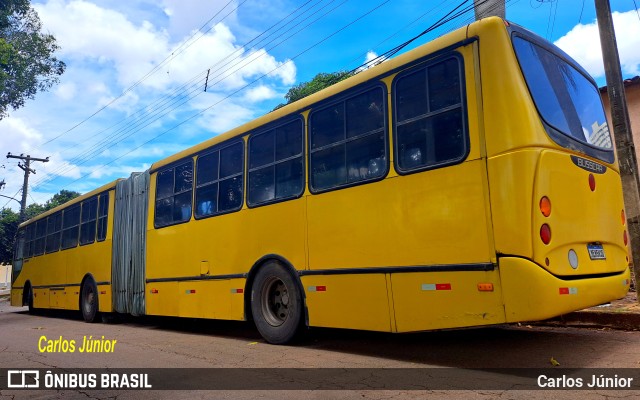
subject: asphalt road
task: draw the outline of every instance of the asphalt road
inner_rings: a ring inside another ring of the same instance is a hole
[[[251,323],[167,318],[131,318],[115,324],[88,324],[83,322],[77,313],[60,312],[29,315],[25,308],[11,308],[6,300],[0,300],[0,368],[46,368],[54,371],[75,368],[94,368],[102,370],[118,368],[324,368],[371,368],[426,368],[438,372],[446,371],[442,367],[469,370],[492,368],[537,368],[555,372],[561,367],[573,372],[590,367],[599,373],[609,368],[629,368],[640,372],[640,332],[531,326],[523,325],[398,335],[329,329],[312,329],[301,342],[291,346],[276,346],[265,344]],[[392,390],[236,390],[199,391],[115,390],[48,390],[38,391],[0,390],[0,399],[41,398],[75,399],[102,398],[133,399],[147,398],[286,399],[412,399],[419,398],[486,399],[573,398],[578,399],[633,398],[640,395],[640,391],[585,390],[488,390],[486,384],[479,383],[476,390],[411,390],[404,388]],[[113,341],[110,352],[81,353],[79,349],[85,336]],[[65,353],[53,348],[46,349],[47,341],[61,338],[65,341],[75,340],[75,351]],[[551,357],[559,363],[559,367],[552,366]],[[457,388],[454,378],[449,388]]]

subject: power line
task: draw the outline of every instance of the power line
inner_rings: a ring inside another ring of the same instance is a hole
[[[180,101],[182,97],[177,97],[174,99],[169,98],[170,103],[161,109],[157,109],[153,110],[150,117],[144,116],[131,124],[120,129],[104,138],[91,148],[88,152],[85,149],[84,155],[73,160],[65,167],[68,170],[73,167],[73,163],[83,163],[91,159],[106,149],[116,144],[129,137],[134,133],[139,131],[159,119],[163,116],[175,110],[189,101],[203,93],[198,89],[192,89],[186,96],[186,100]],[[303,30],[348,1],[346,0],[322,15],[311,22],[307,24],[273,46],[267,49],[272,50]],[[303,22],[307,21],[310,17],[316,14],[337,0],[332,0],[332,1],[305,18],[283,33],[267,43],[270,44],[292,30]],[[257,57],[246,62],[244,59],[244,64],[229,73],[211,84],[214,85],[222,81],[241,69],[254,62],[266,54],[267,53],[262,53]],[[226,69],[218,73],[216,76],[219,77],[232,68],[242,63],[243,59]],[[49,182],[57,178],[56,176],[51,176],[36,183],[36,185],[40,185],[44,183]],[[160,114],[171,106],[176,104],[177,101],[181,104],[169,109],[165,114]],[[237,59],[241,56],[239,55],[222,65],[224,66],[228,65],[232,61]],[[225,60],[228,56],[217,62],[214,66]],[[156,116],[158,116],[151,121],[146,123],[150,119],[147,119]],[[110,141],[115,138],[117,142]],[[258,37],[262,36],[264,32],[257,36]],[[188,85],[183,85],[182,88],[186,87]],[[176,94],[179,90],[174,91]],[[289,17],[287,16],[281,21]],[[200,75],[204,75],[203,71]],[[166,100],[162,103],[166,104]],[[272,27],[279,25],[275,24]],[[61,167],[64,171],[64,166]],[[250,41],[253,42],[255,38]],[[193,94],[197,92],[194,96]]]
[[[163,136],[186,123],[233,96],[251,86],[265,77],[271,74],[285,65],[311,50],[349,27],[391,1],[392,0],[385,0],[376,6],[340,28],[297,54],[285,63],[280,65],[226,96],[222,99],[202,110],[192,115],[186,119],[159,134],[147,141],[125,153],[113,160],[96,168],[64,186],[63,189],[82,179],[101,168],[105,167],[122,158],[128,154],[150,143],[158,138]]]
[[[120,95],[112,100],[84,119],[67,130],[39,145],[36,149],[40,149],[43,146],[52,142],[77,128],[92,118],[124,96],[157,71],[172,57],[175,52],[179,50],[218,15],[234,0],[231,0],[227,3],[197,31],[196,31],[184,42],[168,56],[151,70],[136,82],[123,91]],[[220,22],[221,22],[233,12],[237,9],[248,0],[244,0],[233,10],[224,17]],[[187,48],[201,38],[204,34],[187,46]]]

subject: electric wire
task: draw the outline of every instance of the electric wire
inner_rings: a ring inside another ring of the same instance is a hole
[[[123,97],[137,86],[156,72],[173,56],[174,52],[178,50],[188,42],[221,12],[235,0],[231,0],[212,17],[197,31],[193,33],[191,37],[184,42],[160,63],[136,82],[123,91],[119,96],[115,98],[81,121],[65,131],[39,145],[36,149],[40,148],[45,145],[50,143],[72,131],[94,117],[102,111]],[[244,0],[232,11],[225,16],[222,20],[217,23],[221,22],[234,11],[238,9],[247,0]],[[196,41],[200,39],[203,35],[196,40]],[[195,41],[189,45],[195,43]]]
[[[231,93],[222,99],[202,110],[194,114],[175,125],[125,153],[107,163],[103,164],[73,181],[66,184],[63,189],[74,183],[82,179],[101,168],[105,167],[122,158],[128,154],[150,143],[158,138],[163,136],[193,119],[247,88],[289,63],[346,29],[392,0],[385,0],[376,6],[334,32],[298,53],[286,62],[276,67],[252,81]]]
[[[145,121],[138,119],[133,122],[133,124],[125,127],[106,137],[104,137],[96,144],[91,148],[83,151],[83,155],[71,160],[70,161],[66,168],[72,168],[79,162],[91,160],[96,155],[100,153],[107,148],[112,146],[115,138],[119,142],[135,133],[132,130],[141,126]],[[165,104],[165,106],[161,108],[155,107],[151,117],[159,115],[163,111],[167,110],[169,106],[175,105],[177,102],[181,102],[177,106],[172,108],[171,111],[176,109],[196,96],[201,94],[200,84],[199,83],[195,86],[191,86],[191,91],[187,93],[187,97],[186,100],[180,101],[180,97],[172,98],[168,98],[160,105]],[[211,83],[212,86],[230,76],[243,67],[257,60],[257,58],[250,60],[250,56],[246,58],[250,61],[246,62],[238,68],[217,81]],[[267,50],[270,50],[280,45],[294,35],[300,32],[313,23],[317,22],[318,18],[317,19],[301,28],[296,32]],[[238,65],[242,60],[241,61],[222,71],[217,75],[209,78],[214,78],[221,75],[223,73],[228,71],[233,67]],[[313,15],[326,7],[336,0],[332,0],[328,5],[326,5],[312,14]],[[295,10],[279,22],[283,21],[296,12],[298,10]],[[266,32],[263,32],[248,43],[254,42],[256,38],[262,36]],[[137,111],[134,115],[149,108],[148,106]],[[205,78],[202,72],[196,77],[202,76],[201,81]],[[280,35],[268,43],[271,43],[283,35]],[[243,54],[240,54],[230,61],[240,58],[239,57]],[[43,181],[39,181],[36,185],[40,185],[44,183]],[[275,23],[270,29],[278,25],[280,23]],[[93,137],[98,136],[106,130],[104,130]],[[311,16],[307,16],[303,21],[306,21]],[[264,56],[265,52],[260,53],[260,57]],[[154,122],[158,120],[157,117],[150,122]],[[147,126],[151,123],[146,123],[142,128]],[[218,64],[226,59],[224,58],[217,63]],[[173,92],[175,94],[180,91],[177,90]],[[344,4],[347,1],[343,1],[340,5]],[[180,89],[184,88],[187,85],[183,85]],[[167,101],[171,101],[172,102],[166,105]],[[329,11],[330,12],[336,9],[336,7]],[[61,172],[60,170],[51,172]],[[123,129],[129,129],[123,132]],[[243,49],[239,49],[240,53]],[[117,125],[123,122],[122,120],[121,122],[115,125]],[[273,33],[270,35],[266,37],[272,36]],[[225,65],[230,63],[228,61]],[[299,23],[294,26],[300,25]],[[329,13],[327,12],[323,16]],[[149,118],[148,114],[146,117]],[[291,30],[290,28],[287,32]],[[192,95],[198,93],[194,96]],[[304,4],[310,3],[308,2]],[[233,53],[239,52],[237,51]]]

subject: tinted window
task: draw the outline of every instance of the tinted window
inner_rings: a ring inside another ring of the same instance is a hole
[[[256,205],[299,196],[303,192],[304,183],[302,142],[303,144],[303,127],[301,119],[265,132],[252,135],[249,141],[249,158],[248,191],[247,200],[250,205]]]
[[[394,83],[395,117],[396,162],[400,171],[418,170],[459,161],[466,155],[466,138],[464,130],[464,112],[462,99],[461,68],[458,58],[452,58],[426,67],[417,68],[401,74]]]
[[[46,248],[46,253],[49,253],[58,251],[60,247],[60,243],[62,226],[62,212],[58,212],[48,217],[47,229]]]
[[[109,199],[109,193],[104,193],[99,196],[98,216],[97,225],[97,241],[101,241],[105,240],[106,236],[107,228],[108,217]]]
[[[25,249],[24,253],[25,258],[29,258],[29,257],[33,256],[35,248],[35,224],[29,224],[25,229]]]
[[[311,113],[309,124],[311,151],[310,157],[311,185],[315,192],[364,181],[374,180],[385,175],[387,171],[385,120],[385,94],[382,88],[377,87]]]
[[[193,164],[192,159],[170,168],[161,171],[157,173],[156,190],[155,217],[155,227],[161,227],[187,221],[191,218],[192,207]]]
[[[574,67],[562,59],[546,49],[519,37],[514,37],[513,44],[526,81],[536,106],[542,117],[546,122],[565,135],[584,143],[603,149],[612,149],[612,143],[599,92],[592,82]]]
[[[96,231],[97,213],[98,200],[96,196],[90,199],[82,202],[81,215],[80,238],[80,243],[81,245],[93,243],[95,240]]]
[[[222,147],[197,158],[197,182],[195,198],[195,215],[197,219],[238,210],[242,207],[243,195],[244,143],[241,141]]]
[[[80,218],[80,204],[78,204],[68,208],[63,211],[63,217],[62,246],[61,244],[62,249],[66,249],[71,248],[77,246],[78,242]]]
[[[34,244],[34,255],[36,256],[44,254],[45,244],[46,239],[47,219],[44,219],[37,221],[36,226]]]

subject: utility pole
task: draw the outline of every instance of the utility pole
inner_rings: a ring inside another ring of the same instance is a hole
[[[50,161],[48,156],[46,159],[32,157],[29,155],[24,156],[22,153],[20,156],[13,155],[9,152],[6,157],[9,158],[19,159],[25,162],[17,165],[24,171],[24,177],[22,193],[22,197],[20,213],[19,222],[23,222],[25,220],[26,206],[28,190],[28,184],[29,176],[32,172],[35,175],[36,171],[30,167],[31,161],[46,162]]]
[[[477,20],[488,17],[493,16],[497,16],[503,19],[507,18],[506,17],[505,8],[505,0],[474,0],[474,4],[475,18]]]
[[[595,4],[604,64],[608,94],[610,102],[613,130],[622,182],[628,229],[632,257],[636,291],[640,282],[640,183],[637,160],[628,111],[614,29],[609,0],[595,0]]]

